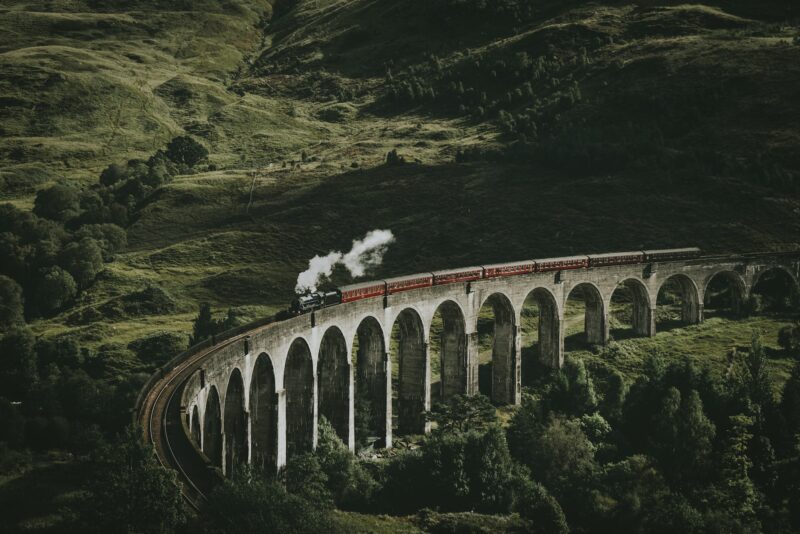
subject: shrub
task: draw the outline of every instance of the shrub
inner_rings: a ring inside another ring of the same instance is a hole
[[[57,184],[41,191],[37,194],[34,204],[33,212],[38,216],[60,222],[65,222],[80,215],[80,198],[79,191],[73,187],[61,184]]]
[[[103,266],[103,256],[101,248],[95,240],[89,237],[84,237],[79,241],[70,243],[66,245],[59,256],[59,263],[65,270],[69,272],[77,283],[79,288],[84,289],[92,283]]]
[[[137,356],[141,361],[158,366],[162,365],[182,352],[187,348],[187,339],[185,335],[169,332],[158,332],[136,340],[127,345]]]
[[[217,534],[223,533],[240,534],[254,532],[263,532],[309,534],[334,531],[330,512],[328,508],[313,500],[307,500],[288,491],[277,482],[264,480],[245,470],[242,474],[227,480],[209,496],[206,518],[201,524],[201,532]]]
[[[24,303],[22,289],[14,280],[4,275],[0,275],[0,328],[4,329],[16,324],[24,322]]]
[[[320,416],[318,427],[318,441],[315,453],[321,468],[327,479],[326,485],[331,494],[336,505],[341,508],[367,510],[369,502],[377,488],[377,484],[367,471],[359,464],[354,456],[338,436],[333,428],[324,416]]]
[[[180,136],[173,139],[169,144],[166,151],[166,156],[171,160],[179,164],[183,164],[189,167],[193,167],[208,156],[208,150],[190,136]]]
[[[329,478],[323,471],[319,461],[313,453],[292,454],[279,475],[283,481],[288,492],[309,501],[322,508],[330,508],[334,502],[327,486]]]
[[[800,322],[794,323],[796,324],[783,326],[779,331],[777,341],[780,347],[791,354],[793,354],[797,357],[800,353]]]
[[[57,266],[53,266],[47,270],[36,284],[34,296],[34,301],[37,311],[46,316],[65,307],[74,298],[77,293],[77,285],[71,274]]]
[[[399,155],[396,149],[394,149],[387,153],[386,158],[386,166],[397,166],[402,165],[406,163],[405,156]]]
[[[514,510],[519,513],[521,517],[531,522],[531,532],[545,534],[568,534],[569,528],[563,510],[556,499],[540,484],[525,477],[518,482],[515,493]]]

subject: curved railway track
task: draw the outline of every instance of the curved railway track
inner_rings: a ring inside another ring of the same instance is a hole
[[[169,370],[161,370],[162,376],[153,383],[142,400],[138,409],[137,420],[143,430],[144,438],[153,445],[160,463],[165,467],[174,469],[178,474],[182,495],[189,506],[196,511],[201,508],[208,492],[221,480],[219,472],[213,468],[200,456],[184,431],[181,411],[180,400],[184,385],[196,370],[200,368],[205,359],[218,350],[268,326],[264,326],[233,336],[190,355]]]

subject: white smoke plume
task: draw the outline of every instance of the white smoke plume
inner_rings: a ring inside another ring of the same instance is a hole
[[[319,283],[323,280],[330,277],[336,264],[341,264],[348,270],[353,277],[359,277],[364,275],[367,269],[380,265],[387,248],[395,239],[390,230],[371,230],[362,240],[354,240],[350,251],[344,254],[338,251],[332,251],[325,256],[316,256],[309,261],[309,268],[298,275],[295,289],[296,293],[303,293],[307,291],[316,291]]]

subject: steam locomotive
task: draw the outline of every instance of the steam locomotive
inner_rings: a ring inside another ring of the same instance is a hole
[[[540,259],[420,273],[382,280],[370,281],[349,285],[329,291],[311,292],[300,296],[292,301],[291,313],[300,314],[338,304],[370,298],[386,296],[405,291],[438,285],[468,282],[485,279],[543,272],[553,272],[567,270],[692,259],[700,256],[700,249],[695,247],[684,248],[636,251]]]

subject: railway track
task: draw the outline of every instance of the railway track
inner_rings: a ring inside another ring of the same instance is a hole
[[[143,430],[144,438],[153,445],[160,463],[165,467],[173,469],[177,472],[183,498],[192,509],[199,511],[203,505],[207,495],[221,480],[221,475],[200,456],[184,431],[180,403],[181,395],[186,382],[205,360],[215,352],[269,325],[264,325],[258,328],[241,333],[198,351],[179,362],[170,369],[162,372],[161,377],[153,383],[140,403],[137,415],[137,419]]]

